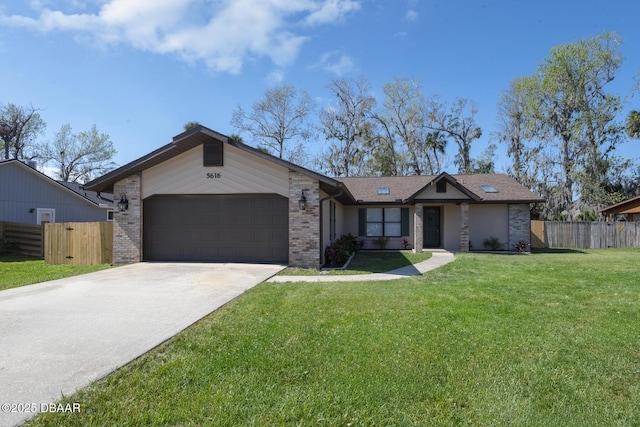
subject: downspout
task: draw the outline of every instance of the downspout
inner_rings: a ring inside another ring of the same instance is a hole
[[[323,210],[322,206],[323,202],[329,200],[334,199],[343,195],[345,191],[341,189],[338,193],[332,196],[328,196],[323,198],[319,200],[319,211],[320,233],[320,257],[321,263],[320,265],[324,264],[324,256],[323,221]]]

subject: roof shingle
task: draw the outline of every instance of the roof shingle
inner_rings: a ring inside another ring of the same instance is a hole
[[[382,203],[405,202],[414,197],[429,184],[434,182],[444,175],[451,178],[457,184],[476,196],[480,202],[519,202],[528,203],[543,202],[544,200],[505,174],[484,174],[450,175],[443,174],[436,176],[432,175],[420,176],[335,178],[344,183],[358,203]],[[489,193],[482,190],[481,185],[491,185],[498,191],[494,193]],[[389,187],[389,194],[377,194],[377,187]]]

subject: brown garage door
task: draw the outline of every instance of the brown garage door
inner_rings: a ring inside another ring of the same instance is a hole
[[[172,195],[170,196],[154,196],[144,200],[143,211],[143,256],[146,261],[192,261],[288,263],[288,199],[278,195]]]

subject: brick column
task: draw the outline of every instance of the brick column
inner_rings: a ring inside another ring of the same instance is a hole
[[[531,226],[529,205],[525,204],[509,204],[508,209],[509,225],[508,250],[512,251],[516,250],[515,246],[518,242],[523,241],[530,243],[531,239]]]
[[[414,240],[413,244],[414,246],[413,253],[419,253],[423,252],[423,248],[424,244],[423,241],[424,237],[423,228],[423,207],[422,203],[416,203],[414,206]]]
[[[136,263],[142,261],[142,208],[141,185],[141,174],[135,174],[121,180],[114,184],[114,204],[113,237],[113,264],[115,265]],[[125,194],[128,200],[128,209],[123,212],[119,212],[117,205],[119,201],[121,192]]]
[[[289,265],[307,268],[318,268],[320,264],[320,218],[319,195],[319,182],[303,174],[289,170]],[[303,190],[307,201],[305,210],[301,211],[298,206]]]
[[[468,203],[460,203],[461,214],[460,237],[460,252],[469,252],[469,207]]]

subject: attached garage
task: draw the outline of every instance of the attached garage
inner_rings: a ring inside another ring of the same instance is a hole
[[[288,198],[274,194],[242,194],[240,195],[155,195],[143,200],[143,259],[149,261],[244,262],[287,263],[289,258],[289,237]]]
[[[198,125],[174,137],[171,142],[87,184],[85,190],[114,193],[121,202],[113,220],[113,262],[117,265],[143,261],[276,263],[305,267],[317,267],[321,264],[322,228],[321,201],[340,196],[351,201],[347,190],[337,181],[234,140],[205,127]]]

